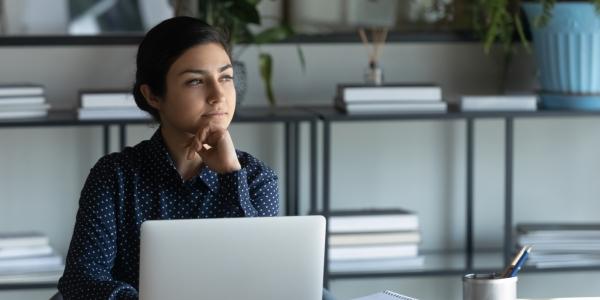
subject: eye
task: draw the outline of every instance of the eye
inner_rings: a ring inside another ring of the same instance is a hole
[[[226,81],[224,82],[232,81],[234,79],[233,76],[229,75],[224,75],[222,76],[221,77],[221,81]]]
[[[194,86],[198,85],[203,84],[203,81],[200,79],[191,79],[186,82],[186,84],[190,86]]]

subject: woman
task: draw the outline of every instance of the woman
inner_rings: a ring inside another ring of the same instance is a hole
[[[220,32],[199,20],[187,17],[177,17],[162,22],[148,32],[138,49],[136,80],[133,91],[137,105],[156,119],[161,125],[151,138],[125,150],[102,157],[92,169],[82,190],[74,231],[66,261],[66,269],[57,286],[65,299],[137,299],[140,225],[144,220],[165,219],[273,216],[279,214],[277,177],[271,169],[249,154],[236,150],[228,129],[234,113],[236,101],[232,66],[226,41]]]

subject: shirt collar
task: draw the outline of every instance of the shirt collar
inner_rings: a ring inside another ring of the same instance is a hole
[[[170,180],[175,179],[180,183],[182,183],[182,178],[176,168],[175,163],[167,149],[166,144],[162,135],[160,126],[152,136],[150,141],[153,153],[158,160],[157,165],[159,174],[163,174],[163,179]],[[218,187],[218,174],[210,169],[205,165],[203,165],[196,176],[188,181],[193,182],[199,178],[211,191],[216,192]]]

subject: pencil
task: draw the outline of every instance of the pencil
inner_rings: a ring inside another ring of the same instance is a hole
[[[505,277],[509,276],[521,257],[525,252],[528,247],[529,246],[523,246],[520,250],[513,258],[511,262],[502,273],[501,276],[501,277],[505,278]]]

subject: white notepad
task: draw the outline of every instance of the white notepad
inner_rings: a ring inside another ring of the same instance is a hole
[[[363,297],[352,299],[353,300],[399,300],[397,299],[406,300],[419,300],[417,299],[406,296],[387,290],[385,291]]]

